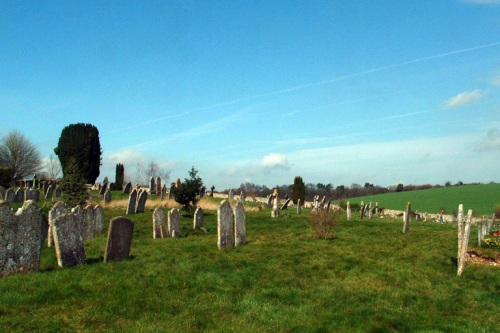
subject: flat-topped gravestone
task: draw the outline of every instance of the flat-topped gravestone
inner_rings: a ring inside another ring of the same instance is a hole
[[[84,242],[79,224],[81,223],[81,216],[71,213],[58,216],[53,223],[53,230],[54,242],[58,264],[61,267],[71,267],[85,263],[86,257],[84,247]]]
[[[154,210],[153,215],[153,237],[154,239],[161,238],[167,238],[166,223],[166,215],[164,209],[160,207],[159,207]]]
[[[119,216],[114,218],[110,221],[107,240],[107,244],[105,253],[104,258],[104,262],[113,261],[117,261],[129,258],[130,254],[132,238],[133,235],[134,223],[130,220],[128,218]]]
[[[180,237],[181,232],[180,225],[180,214],[178,209],[174,208],[172,210],[168,212],[168,232],[170,237],[175,238]]]
[[[42,228],[43,216],[34,201],[26,201],[20,209],[15,213],[10,210],[10,206],[8,202],[0,202],[0,276],[4,276],[17,273],[28,273],[39,270],[40,262],[40,254],[42,243]]]
[[[244,206],[242,202],[237,202],[234,211],[234,229],[235,241],[234,246],[240,246],[246,244],[246,221],[245,210]]]
[[[221,249],[234,246],[234,231],[233,212],[230,205],[228,201],[223,200],[218,208],[217,224],[218,228],[218,248]]]
[[[127,215],[134,214],[135,212],[136,203],[137,199],[137,190],[135,189],[133,189],[129,196],[129,199],[126,213]]]

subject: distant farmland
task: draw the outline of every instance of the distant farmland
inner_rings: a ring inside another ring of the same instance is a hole
[[[411,202],[412,210],[418,210],[419,212],[438,213],[443,208],[447,214],[452,214],[456,212],[459,204],[463,204],[465,210],[472,209],[476,216],[493,214],[495,205],[500,205],[500,184],[495,184],[467,185],[436,188],[421,190],[389,193],[347,199],[343,199],[352,203],[359,203],[363,201],[366,203],[372,202],[374,205],[377,201],[380,207],[398,210],[404,210],[407,202]]]

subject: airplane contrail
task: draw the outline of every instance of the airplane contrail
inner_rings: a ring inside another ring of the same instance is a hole
[[[406,66],[412,64],[436,59],[454,55],[486,48],[498,46],[500,45],[500,41],[495,42],[443,53],[415,59],[399,63],[379,67],[367,70],[344,75],[338,76],[334,78],[313,83],[299,85],[297,86],[280,89],[272,92],[245,97],[201,107],[186,111],[180,115],[188,114],[194,112],[212,109],[224,106],[227,106],[258,99],[287,93],[313,87],[325,85],[355,77],[362,76],[394,68]],[[173,116],[166,116],[133,125],[127,128],[128,129],[137,127],[142,125],[167,119]],[[119,131],[123,129],[118,129],[114,131]]]

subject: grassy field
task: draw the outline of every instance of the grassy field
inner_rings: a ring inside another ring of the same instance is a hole
[[[352,202],[361,203],[361,201],[367,202],[378,202],[380,207],[384,207],[389,209],[404,210],[408,201],[412,203],[412,210],[422,212],[439,213],[444,207],[446,214],[452,214],[458,210],[458,205],[463,203],[465,211],[472,208],[476,216],[487,215],[492,215],[494,210],[495,205],[500,205],[500,184],[483,184],[481,185],[469,185],[446,187],[404,192],[394,192],[385,194],[346,199]]]
[[[111,263],[102,263],[106,239],[105,234],[86,243],[87,264],[71,268],[58,268],[54,250],[43,246],[41,272],[0,278],[0,332],[101,332],[108,331],[131,332],[184,332],[188,331],[245,332],[500,332],[498,321],[500,305],[500,268],[468,263],[462,277],[456,277],[456,267],[452,260],[457,251],[456,225],[412,222],[409,233],[402,235],[402,223],[385,220],[343,221],[337,226],[335,239],[316,240],[304,222],[308,217],[307,209],[300,216],[292,209],[278,219],[271,219],[269,210],[259,212],[247,205],[247,245],[237,248],[222,250],[217,249],[216,211],[206,208],[205,223],[209,233],[192,232],[192,217],[182,216],[182,237],[177,239],[152,239],[152,215],[154,204],[144,213],[129,216],[135,223],[134,235],[130,260]],[[105,209],[106,225],[112,217],[124,214],[125,209],[116,204]],[[220,201],[204,202],[207,207],[216,207]]]

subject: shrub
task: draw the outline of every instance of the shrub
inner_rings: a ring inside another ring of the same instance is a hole
[[[59,184],[62,192],[62,201],[65,202],[68,207],[74,207],[78,205],[84,205],[88,198],[88,193],[86,185],[85,180],[79,170],[75,159],[70,159],[65,170],[64,171],[64,175],[62,179]]]
[[[494,209],[494,215],[496,219],[499,219],[500,217],[500,205],[496,205]]]
[[[306,222],[313,232],[313,236],[318,239],[334,238],[333,232],[340,218],[340,211],[336,210],[320,210],[311,213],[309,218]]]

